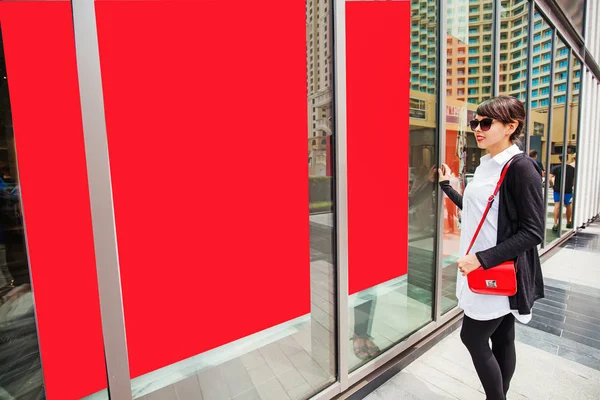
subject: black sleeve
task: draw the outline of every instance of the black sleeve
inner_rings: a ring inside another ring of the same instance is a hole
[[[450,181],[446,180],[447,181],[442,181],[440,182],[440,186],[441,188],[457,207],[462,210],[463,206],[463,196],[459,193],[450,185]]]
[[[541,177],[534,165],[526,161],[514,163],[512,173],[513,177],[518,177],[518,179],[506,180],[507,188],[516,202],[515,206],[519,223],[517,232],[510,238],[487,250],[475,254],[483,268],[487,269],[507,261],[516,259],[521,254],[528,250],[533,248],[543,241],[545,223],[543,213],[544,205],[541,181]]]

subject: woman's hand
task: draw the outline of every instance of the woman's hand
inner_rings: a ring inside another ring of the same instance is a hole
[[[458,267],[463,276],[467,275],[481,266],[481,265],[475,254],[469,254],[457,260]]]
[[[440,182],[447,181],[449,181],[451,178],[451,170],[448,166],[447,164],[442,164],[442,168],[438,169],[439,179]]]

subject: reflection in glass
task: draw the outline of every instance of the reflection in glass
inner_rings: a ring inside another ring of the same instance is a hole
[[[528,67],[527,56],[528,56],[529,10],[528,3],[518,0],[503,1],[501,8],[501,31],[504,35],[504,39],[501,39],[499,89],[499,94],[513,96],[526,104],[527,100],[527,81]],[[525,151],[527,127],[524,128],[518,143],[521,149]]]
[[[581,62],[574,56],[571,62],[571,78],[569,95],[567,125],[567,142],[564,151],[566,158],[566,173],[564,193],[565,203],[571,194],[571,204],[567,207],[563,207],[562,221],[567,221],[562,224],[562,232],[565,233],[573,229],[573,214],[575,199],[575,190],[576,186],[575,177],[576,173],[577,145],[579,117],[579,103],[581,67]]]
[[[408,274],[352,295],[349,300],[350,343],[349,348],[349,369],[354,370],[431,321],[434,286],[435,262],[436,205],[435,200],[437,186],[431,173],[437,158],[437,150],[435,144],[437,75],[437,0],[412,0],[411,58],[410,123],[410,147],[409,158],[410,174],[408,191],[409,195],[409,225]]]
[[[1,31],[0,32],[0,398],[33,400],[44,399],[45,395],[42,372],[29,269],[21,210],[20,189],[16,158],[9,97],[8,82]]]
[[[481,157],[486,153],[478,148],[475,138],[467,127],[468,121],[474,118],[476,108],[479,103],[492,96],[492,83],[493,41],[492,32],[493,0],[481,0],[474,2],[467,0],[459,0],[448,4],[447,30],[446,105],[446,138],[445,159],[452,172],[451,186],[461,194],[472,178]],[[444,194],[444,225],[442,290],[443,296],[441,300],[442,312],[447,312],[458,304],[455,292],[457,275],[456,261],[459,255],[461,214],[459,209]],[[508,46],[508,29],[502,24],[502,46]]]
[[[549,171],[550,187],[548,195],[550,203],[548,217],[552,224],[551,230],[547,235],[546,242],[550,243],[560,237],[561,224],[569,224],[572,213],[572,190],[574,175],[574,169],[564,158],[564,137],[566,110],[567,81],[569,58],[569,50],[561,39],[557,38],[555,53],[547,63],[554,62],[553,92],[551,146],[548,169]],[[564,206],[566,216],[565,220],[560,217]],[[567,189],[566,194],[563,190],[563,179]]]
[[[549,125],[549,107],[550,101],[549,97],[551,80],[552,41],[553,33],[552,28],[536,9],[534,16],[531,75],[531,114],[528,123],[530,150],[530,155],[535,158],[542,171],[544,188],[547,183],[550,187],[545,194],[547,204],[547,237],[551,239],[553,223],[553,199],[552,188],[548,181],[550,168],[549,159],[551,148],[548,147],[550,138]]]

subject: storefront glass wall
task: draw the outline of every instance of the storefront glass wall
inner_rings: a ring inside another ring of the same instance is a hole
[[[25,236],[20,195],[20,187],[11,109],[2,31],[0,26],[0,206],[0,393],[11,398],[36,399],[45,397],[36,322]]]
[[[250,13],[267,26],[268,18],[249,6],[221,21],[222,9],[202,8],[207,24],[199,24],[192,16],[201,14],[196,3],[147,7],[137,34],[131,35],[130,22],[140,13],[133,2],[95,1],[104,102],[122,286],[129,373],[122,377],[132,398],[287,399],[330,398],[375,369],[373,361],[392,358],[406,348],[411,339],[436,328],[459,313],[455,291],[460,243],[461,211],[438,192],[435,172],[441,161],[451,167],[453,188],[464,191],[486,151],[479,149],[468,126],[479,103],[495,95],[512,95],[525,103],[530,118],[519,146],[537,160],[543,171],[547,226],[544,248],[550,248],[573,230],[573,205],[580,175],[593,187],[596,171],[582,172],[577,168],[581,121],[579,106],[583,64],[560,31],[530,2],[522,0],[410,0],[409,64],[410,86],[407,90],[406,142],[397,141],[403,126],[387,130],[378,125],[382,120],[403,124],[404,119],[391,119],[383,98],[356,99],[357,51],[372,52],[369,67],[380,94],[385,92],[383,64],[396,63],[395,52],[366,46],[378,31],[352,30],[384,8],[391,14],[400,2],[346,2],[344,19],[333,14],[333,0],[306,0],[305,9],[282,7],[286,21],[275,25],[279,39],[288,34],[285,58],[264,49],[246,53],[256,43],[266,43],[275,33],[255,29],[242,46],[229,34],[232,19],[242,25]],[[0,389],[17,399],[55,398],[107,399],[106,377],[99,374],[78,394],[56,391],[48,360],[42,369],[32,291],[23,220],[22,212],[18,158],[28,152],[15,147],[9,88],[13,81],[4,63],[4,46],[0,48],[0,206],[3,243],[0,247],[0,311],[9,302],[20,302],[23,312],[10,321],[0,312],[0,335],[14,337],[12,329],[24,329],[17,339],[0,340]],[[340,246],[336,173],[341,163],[348,163],[348,226],[349,246]],[[177,190],[177,208],[185,209],[193,230],[180,218],[155,218],[157,209],[174,209],[168,195],[147,196],[155,181]],[[335,55],[346,57],[348,99],[335,99]],[[180,37],[192,38],[200,53],[215,54],[213,63],[201,63],[175,44]],[[344,21],[346,54],[335,52],[334,17]],[[256,61],[248,65],[252,80],[231,66],[240,65],[235,52],[223,51],[222,44]],[[336,102],[348,102],[348,129],[338,131]],[[401,28],[385,38],[398,54],[403,53]],[[158,33],[155,26],[168,14],[179,23]],[[94,347],[94,366],[106,350],[109,373],[111,348]],[[348,154],[336,154],[338,136],[348,140]],[[176,282],[176,292],[153,290],[166,282]],[[93,321],[97,344],[101,343],[99,313]],[[248,112],[231,119],[227,110],[240,110],[244,104]],[[170,76],[169,84],[148,85],[162,75]],[[215,29],[222,36],[213,43],[204,40]],[[225,164],[242,163],[243,169],[228,170]],[[371,191],[355,188],[375,181]],[[188,92],[205,94],[189,102]],[[219,132],[227,133],[230,142],[225,144]],[[189,188],[194,176],[202,183]],[[254,226],[252,233],[236,225]],[[368,252],[360,244],[375,243]],[[299,38],[290,26],[305,32]]]

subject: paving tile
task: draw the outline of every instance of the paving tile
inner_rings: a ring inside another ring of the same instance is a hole
[[[562,337],[593,347],[597,349],[600,349],[600,341],[596,340],[577,334],[570,332],[565,332],[567,331],[563,332]]]
[[[200,383],[202,395],[204,399],[217,400],[228,400],[231,398],[227,384],[220,368],[215,367],[198,372],[198,378]]]
[[[254,388],[242,393],[237,396],[233,397],[232,400],[262,400],[260,395],[255,388]]]
[[[566,309],[567,307],[567,305],[563,303],[558,302],[546,299],[540,299],[536,301],[538,303],[555,307],[561,309]]]
[[[384,400],[458,400],[460,398],[445,391],[434,384],[425,380],[424,377],[411,373],[403,371],[395,376],[376,391],[380,398]]]
[[[557,353],[557,355],[564,358],[578,363],[597,370],[600,371],[600,359],[595,357],[591,355],[587,352],[583,353],[584,352],[573,351],[569,349],[564,347],[559,347]]]
[[[293,400],[303,400],[308,398],[312,395],[318,392],[315,390],[307,383],[287,391],[288,396]]]
[[[562,330],[546,323],[537,321],[532,319],[528,324],[528,326],[532,327],[557,336],[561,336]]]
[[[434,353],[427,357],[423,357],[422,361],[429,366],[471,387],[476,390],[480,389],[481,384],[477,376],[472,374],[472,370],[466,368],[454,362],[442,357],[438,356]]]
[[[533,312],[533,316],[539,316],[554,320],[560,322],[565,322],[566,318],[565,315],[563,315],[539,309],[534,308]]]
[[[240,359],[242,363],[247,370],[255,368],[261,365],[265,364],[265,361],[261,354],[256,350],[255,350],[241,356]]]
[[[481,400],[482,396],[481,392],[458,380],[418,360],[410,364],[410,372],[420,377],[429,383],[448,393],[452,394],[462,400]]]
[[[272,379],[256,387],[256,391],[258,392],[262,400],[291,400],[287,393],[279,381],[275,378]]]
[[[555,355],[558,353],[559,346],[550,342],[535,337],[529,334],[517,325],[516,333],[517,341],[530,345],[539,349]]]
[[[577,325],[573,324],[569,324],[563,323],[563,331],[568,332],[574,333],[600,342],[600,331],[596,328],[591,329],[587,329]]]
[[[255,368],[248,370],[248,374],[252,383],[255,387],[275,377],[275,375],[271,369],[266,363]]]
[[[163,388],[146,395],[147,400],[178,400],[177,398],[177,394],[173,385],[169,385],[169,386]]]
[[[200,384],[197,375],[192,376],[178,382],[174,385],[178,400],[202,400],[203,398],[201,392]]]
[[[222,370],[223,376],[228,386],[230,395],[234,397],[242,393],[251,389],[253,385],[248,372],[239,358],[223,363],[219,368]]]
[[[589,303],[589,302],[570,299],[568,303],[566,308],[567,310],[582,314],[586,316],[592,317],[600,320],[600,309],[598,309],[598,305]]]
[[[598,332],[600,332],[600,324],[592,323],[584,321],[582,321],[573,317],[567,316],[565,320],[565,326],[575,326],[593,331]]]
[[[294,367],[288,358],[276,343],[273,343],[258,350],[275,375],[283,372]]]

